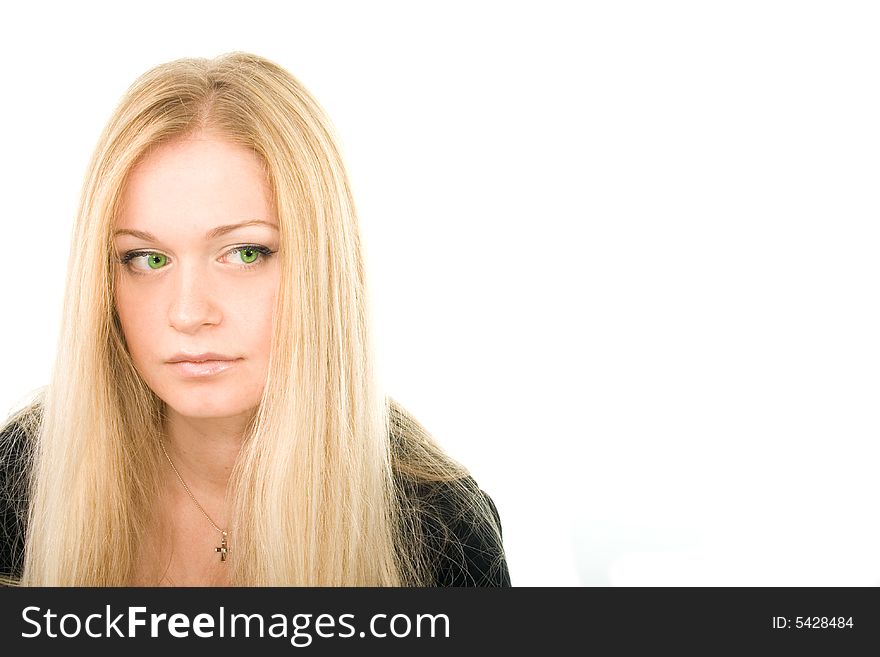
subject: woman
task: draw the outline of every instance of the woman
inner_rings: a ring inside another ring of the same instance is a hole
[[[355,212],[342,162],[323,111],[298,81],[278,65],[252,54],[231,53],[212,60],[182,59],[151,69],[132,85],[101,136],[86,179],[71,252],[59,350],[51,381],[35,401],[8,420],[0,447],[1,574],[22,585],[310,585],[315,586],[510,585],[497,510],[464,469],[444,454],[420,425],[380,389],[374,375],[364,273]]]

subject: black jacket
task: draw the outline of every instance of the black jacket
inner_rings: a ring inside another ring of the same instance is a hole
[[[422,509],[422,530],[434,570],[434,586],[511,586],[503,545],[493,537],[492,529],[477,521],[467,510],[460,507],[442,484],[420,484],[410,488],[412,502]],[[10,424],[0,434],[0,575],[18,579],[21,575],[26,525],[27,492],[24,473],[30,470],[26,458],[24,431],[16,424]],[[468,478],[467,483],[478,495],[482,495],[495,518],[500,533],[500,518],[492,499],[478,487],[473,479]]]

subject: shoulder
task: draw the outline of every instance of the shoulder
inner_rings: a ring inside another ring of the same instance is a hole
[[[500,516],[493,500],[486,494],[463,466],[453,460],[443,451],[430,434],[409,412],[392,398],[388,398],[390,444],[395,477],[401,501],[409,509],[404,511],[403,532],[415,542],[412,552],[416,553],[429,582],[436,586],[511,586],[502,541]]]
[[[20,488],[29,473],[33,448],[33,440],[38,428],[40,419],[39,410],[27,409],[7,419],[0,427],[0,494],[9,494],[10,488]]]
[[[7,499],[14,489],[20,488],[23,481],[27,476],[30,465],[32,431],[28,428],[28,423],[20,419],[13,418],[6,421],[0,430],[0,498]]]
[[[21,574],[28,501],[28,485],[30,465],[30,439],[29,422],[19,417],[8,420],[0,431],[0,577],[6,576],[17,579]]]
[[[510,586],[510,578],[503,546],[500,515],[492,498],[481,489],[471,476],[452,482],[421,482],[416,486],[424,543],[436,586],[477,586],[481,587]]]

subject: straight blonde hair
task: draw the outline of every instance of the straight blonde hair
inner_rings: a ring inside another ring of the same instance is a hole
[[[415,419],[383,392],[374,369],[364,269],[355,209],[342,159],[325,113],[301,84],[282,67],[256,55],[234,52],[213,59],[189,58],[162,64],[135,80],[103,131],[88,170],[72,239],[59,345],[51,380],[35,401],[11,419],[28,430],[27,528],[21,585],[131,585],[159,491],[164,403],[148,388],[133,365],[115,308],[111,233],[127,177],[135,163],[160,144],[205,130],[253,150],[264,165],[280,228],[281,274],[267,382],[228,484],[230,530],[229,581],[236,586],[387,586],[431,584],[435,569],[423,532],[425,518],[436,512],[418,496],[426,483],[439,482],[500,542],[500,529],[465,469],[445,454]]]

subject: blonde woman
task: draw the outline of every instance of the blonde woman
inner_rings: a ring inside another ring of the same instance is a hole
[[[7,583],[46,586],[89,585],[384,586],[510,585],[497,510],[466,470],[446,455],[410,415],[382,391],[373,370],[365,279],[355,211],[342,162],[324,112],[296,79],[276,64],[251,54],[231,53],[212,60],[186,58],[155,67],[133,83],[101,135],[86,178],[70,256],[59,350],[49,386],[5,423],[0,444],[0,573]]]

